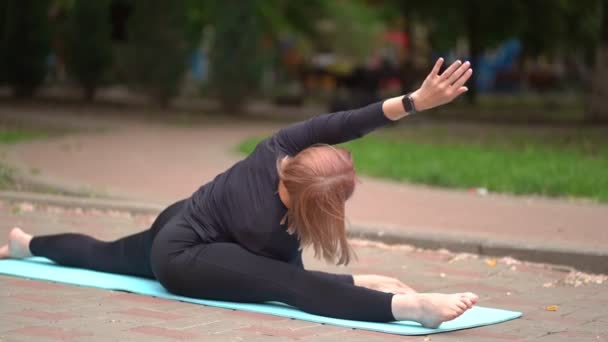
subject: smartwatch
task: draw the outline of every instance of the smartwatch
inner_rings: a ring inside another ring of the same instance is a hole
[[[417,112],[416,110],[414,101],[412,97],[411,96],[412,93],[407,93],[402,99],[402,103],[405,110],[407,114],[413,114]]]

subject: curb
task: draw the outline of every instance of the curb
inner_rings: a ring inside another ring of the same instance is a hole
[[[608,250],[601,250],[586,248],[560,247],[517,242],[499,241],[473,237],[455,237],[448,234],[432,234],[408,231],[404,229],[389,228],[376,226],[376,227],[353,225],[349,235],[352,237],[381,242],[388,244],[406,244],[425,249],[444,249],[454,252],[470,253],[487,256],[500,257],[509,256],[519,260],[533,262],[544,263],[575,268],[580,271],[604,274],[608,274]]]
[[[349,237],[362,239],[391,244],[406,244],[425,249],[446,249],[452,252],[460,252],[499,257],[508,256],[524,261],[546,263],[576,268],[581,271],[608,274],[608,250],[578,249],[563,246],[559,247],[542,245],[526,244],[504,241],[497,241],[481,238],[456,236],[448,234],[434,234],[417,232],[393,226],[381,226],[370,224],[363,225],[355,224],[349,228]],[[110,199],[79,197],[24,192],[0,191],[0,200],[12,202],[29,202],[68,207],[76,207],[92,209],[128,211],[133,213],[150,214],[157,214],[166,207],[165,205],[118,199]]]
[[[75,207],[91,209],[126,211],[141,214],[157,214],[166,207],[160,204],[145,203],[141,202],[127,200],[81,197],[37,193],[8,191],[0,191],[0,200],[12,202],[29,202],[66,207]]]

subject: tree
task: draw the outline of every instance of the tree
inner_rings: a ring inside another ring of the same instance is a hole
[[[119,48],[119,64],[128,84],[135,89],[143,92],[163,107],[167,107],[172,99],[178,94],[181,80],[186,68],[188,55],[191,51],[191,45],[189,41],[189,24],[187,14],[187,1],[147,0],[132,0],[133,14],[128,20],[126,45]]]
[[[66,36],[67,45],[66,54],[66,62],[68,70],[78,81],[84,90],[84,95],[87,100],[93,100],[96,91],[103,79],[105,73],[112,62],[112,50],[111,31],[108,0],[96,0],[94,1],[76,1],[73,7],[69,12]]]
[[[595,58],[595,63],[588,108],[586,114],[586,120],[591,122],[608,121],[608,5],[604,0],[600,5],[600,28],[599,41]]]
[[[36,88],[41,85],[46,75],[46,64],[49,51],[48,8],[49,2],[44,0],[5,0],[0,5],[0,25],[3,29],[0,44],[0,74],[3,82],[8,83],[11,87],[15,97],[27,97],[32,96]]]

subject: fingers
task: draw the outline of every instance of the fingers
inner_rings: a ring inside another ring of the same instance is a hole
[[[429,76],[438,76],[439,72],[440,69],[443,64],[444,60],[443,58],[439,58],[436,62]]]
[[[455,83],[470,67],[470,63],[468,61],[464,63],[459,67],[448,77],[447,81],[449,85],[451,85]]]
[[[461,62],[462,61],[458,60],[457,61],[451,64],[440,76],[441,81],[449,79],[449,77],[461,66]]]
[[[473,70],[469,68],[464,73],[464,74],[453,83],[453,86],[455,89],[459,89],[468,81],[471,76],[473,72]]]
[[[455,96],[453,97],[457,97],[468,91],[468,88],[466,87],[462,87],[458,88],[455,92]]]

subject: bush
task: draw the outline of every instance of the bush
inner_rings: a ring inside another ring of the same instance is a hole
[[[85,97],[88,101],[93,99],[96,91],[103,79],[105,73],[111,64],[112,56],[111,25],[110,26],[109,7],[109,0],[96,0],[94,1],[76,1],[68,16],[66,39],[67,46],[66,51],[66,65],[68,70],[83,88]]]
[[[46,61],[49,51],[48,6],[49,2],[45,0],[5,0],[0,3],[0,27],[2,27],[2,36],[0,40],[0,74],[3,82],[11,86],[14,96],[19,97],[27,97],[32,96],[36,88],[41,85],[46,75]]]
[[[187,60],[190,50],[188,38],[187,3],[183,1],[149,0],[133,0],[133,15],[129,19],[127,29],[127,45],[121,48],[119,52],[119,62],[121,70],[128,84],[134,89],[144,93],[164,107],[168,106],[170,100],[178,94],[181,80],[187,65]]]

